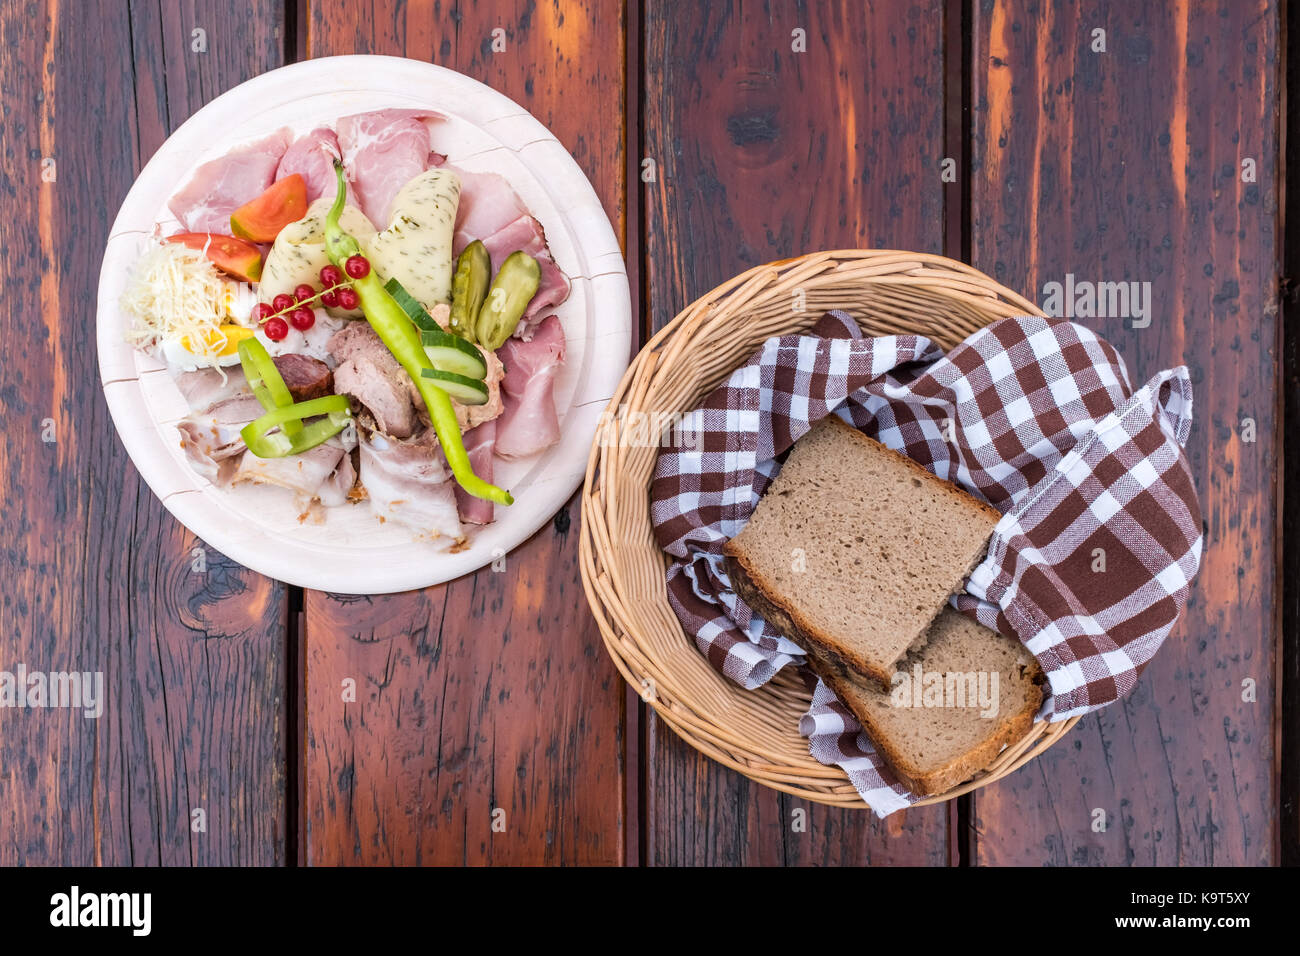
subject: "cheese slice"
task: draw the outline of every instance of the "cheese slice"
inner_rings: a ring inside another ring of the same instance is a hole
[[[366,238],[357,237],[381,280],[397,279],[407,291],[430,312],[438,303],[450,303],[453,265],[453,237],[461,186],[459,176],[447,169],[433,168],[415,177],[400,189],[392,203],[391,221],[387,228]]]

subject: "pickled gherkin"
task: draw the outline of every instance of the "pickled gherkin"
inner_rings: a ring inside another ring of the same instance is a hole
[[[522,251],[516,251],[506,258],[486,295],[477,318],[476,333],[477,342],[485,348],[493,351],[501,347],[513,333],[540,284],[540,267],[535,259]]]
[[[476,336],[476,321],[491,281],[491,263],[488,251],[480,240],[474,240],[460,254],[453,279],[451,309],[448,329],[473,343]]]

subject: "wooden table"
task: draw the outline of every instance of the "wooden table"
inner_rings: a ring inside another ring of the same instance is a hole
[[[0,710],[0,863],[193,864],[479,863],[820,864],[1268,864],[1295,850],[1295,767],[1296,736],[1283,737],[1281,590],[1282,325],[1279,319],[1282,21],[1276,2],[1056,3],[1032,0],[716,3],[596,0],[244,0],[37,0],[3,7],[0,49],[5,335],[2,348],[1,668],[104,670],[108,689],[106,713]],[[887,818],[800,804],[709,762],[681,743],[630,695],[605,655],[579,585],[575,500],[509,558],[507,573],[481,573],[420,592],[369,599],[298,590],[238,567],[179,526],[137,476],[113,430],[101,393],[93,339],[97,274],[111,219],[142,164],[192,111],[245,79],[299,58],[361,52],[429,59],[487,83],[529,108],[570,149],[593,183],[623,241],[644,337],[717,282],[755,264],[820,248],[893,247],[961,257],[1032,299],[1064,278],[1152,283],[1152,322],[1143,329],[1122,318],[1084,319],[1120,348],[1136,378],[1185,362],[1196,386],[1196,421],[1189,447],[1205,514],[1206,556],[1186,614],[1129,699],[1087,719],[1040,760],[972,797]],[[808,807],[808,831],[791,832],[792,810]],[[340,699],[346,677],[359,687],[355,704]]]

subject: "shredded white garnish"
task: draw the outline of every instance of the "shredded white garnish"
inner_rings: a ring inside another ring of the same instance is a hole
[[[134,268],[126,291],[120,299],[120,306],[132,319],[125,336],[129,343],[140,349],[153,349],[165,342],[182,342],[187,352],[193,355],[196,365],[219,368],[218,356],[227,341],[219,326],[226,320],[229,284],[202,251],[171,243],[162,243],[145,252]]]

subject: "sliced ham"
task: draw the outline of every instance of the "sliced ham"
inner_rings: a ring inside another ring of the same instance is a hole
[[[289,145],[291,135],[288,130],[282,129],[259,141],[232,151],[199,167],[186,185],[169,200],[168,207],[189,232],[230,233],[230,216],[236,209],[260,195],[274,182],[278,166]]]
[[[457,545],[465,540],[458,516],[454,482],[446,466],[432,429],[425,429],[416,438],[403,441],[374,430],[360,445],[360,479],[375,515],[383,521],[396,521],[423,536],[447,539]]]
[[[540,314],[566,300],[571,290],[570,282],[551,255],[542,224],[529,214],[522,201],[503,177],[494,173],[474,173],[454,168],[461,179],[461,194],[453,246],[454,254],[458,255],[473,239],[481,240],[487,249],[495,270],[513,252],[522,251],[537,259],[541,272],[539,287],[514,333],[516,337],[527,340],[531,338]]]
[[[571,288],[569,280],[551,257],[542,226],[534,217],[523,215],[483,240],[495,268],[515,251],[522,251],[536,259],[540,268],[539,286],[514,333],[515,337],[526,340],[531,339],[540,312],[566,301]]]
[[[307,186],[307,199],[309,204],[322,196],[334,197],[336,192],[336,178],[332,161],[343,158],[337,135],[329,127],[320,127],[294,141],[288,148],[280,160],[275,176],[277,180],[295,174],[301,175]]]
[[[461,192],[452,251],[457,255],[473,240],[480,239],[486,243],[489,237],[527,214],[527,210],[505,178],[495,173],[476,173],[453,167],[447,167],[457,173],[461,181]],[[493,257],[494,266],[498,266],[500,261]]]
[[[497,424],[495,454],[506,459],[530,457],[559,440],[560,432],[553,391],[554,380],[565,354],[564,332],[558,317],[552,314],[541,322],[531,340],[508,339],[498,353],[506,371],[501,386],[504,410]]]
[[[444,118],[442,114],[427,110],[401,109],[385,109],[341,118],[336,125],[338,144],[342,151],[344,162],[350,173],[358,206],[380,230],[387,228],[392,200],[401,187],[428,168],[431,153],[429,123]]]
[[[493,457],[496,439],[497,421],[488,421],[463,433],[463,440],[474,474],[488,483],[493,482]],[[457,484],[454,489],[460,519],[465,523],[483,525],[490,523],[494,520],[494,506],[493,502],[470,495]]]

